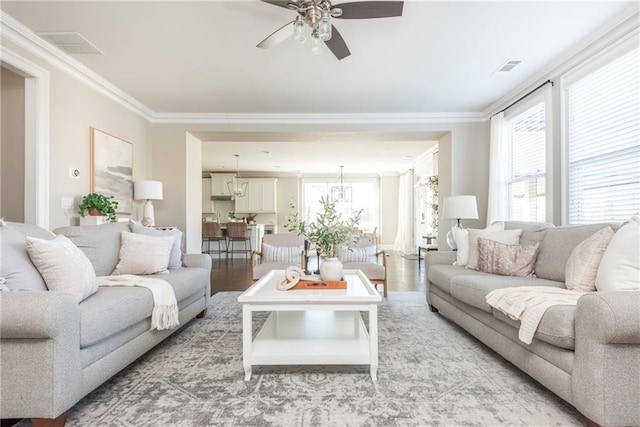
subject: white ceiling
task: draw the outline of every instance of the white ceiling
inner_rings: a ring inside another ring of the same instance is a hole
[[[527,83],[550,64],[558,62],[622,16],[638,9],[638,1],[466,1],[405,1],[403,17],[357,20],[333,20],[353,54],[340,62],[327,50],[321,55],[310,54],[309,45],[287,40],[267,51],[255,47],[262,39],[294,18],[294,12],[256,0],[228,1],[102,1],[1,1],[0,8],[35,32],[56,31],[77,31],[106,54],[72,56],[156,113],[277,114],[378,114],[483,113],[496,101]],[[201,134],[207,140],[217,140],[204,150],[227,156],[247,147],[242,163],[284,168],[297,160],[286,154],[300,151],[311,163],[297,165],[304,171],[324,161],[310,140],[319,134],[244,135],[239,131],[223,142],[218,134]],[[362,153],[362,144],[381,155],[359,162],[371,171],[402,170],[404,156],[413,156],[432,145],[432,135],[395,135],[353,134],[345,133],[322,137],[335,143],[339,152]],[[495,73],[504,62],[515,59],[524,61],[509,74]],[[222,160],[206,155],[204,169],[218,168]],[[265,160],[264,150],[279,154],[282,161]],[[259,141],[269,141],[269,148],[249,149]],[[332,157],[328,168],[335,171],[340,163]],[[231,157],[224,167],[235,169],[235,158]]]

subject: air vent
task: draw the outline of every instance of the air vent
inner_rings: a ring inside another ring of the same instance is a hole
[[[46,41],[62,50],[66,53],[71,54],[95,54],[104,55],[104,53],[80,34],[76,32],[40,32],[36,34]]]
[[[517,60],[509,60],[500,67],[497,71],[498,72],[508,72],[512,71],[515,67],[521,63],[523,61]]]

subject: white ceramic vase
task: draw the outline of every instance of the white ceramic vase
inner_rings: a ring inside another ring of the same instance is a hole
[[[320,276],[322,280],[327,281],[338,281],[342,279],[343,275],[343,265],[341,261],[336,257],[326,257],[320,265]]]

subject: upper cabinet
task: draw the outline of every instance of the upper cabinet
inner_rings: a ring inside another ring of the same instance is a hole
[[[227,183],[233,179],[234,174],[211,174],[211,191],[210,196],[217,196],[219,197],[224,196],[231,196]]]
[[[235,200],[235,212],[238,213],[276,213],[276,187],[277,179],[273,178],[271,179],[263,178],[261,179],[251,179],[241,180],[248,182],[247,194],[243,197],[237,197]]]

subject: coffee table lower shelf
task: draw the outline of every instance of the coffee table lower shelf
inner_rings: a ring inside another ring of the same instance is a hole
[[[245,380],[250,379],[252,365],[371,365],[371,377],[376,380],[377,357],[372,362],[370,338],[359,312],[355,311],[340,311],[306,310],[304,311],[276,311],[272,312],[252,343],[249,353],[249,363],[245,363]]]

